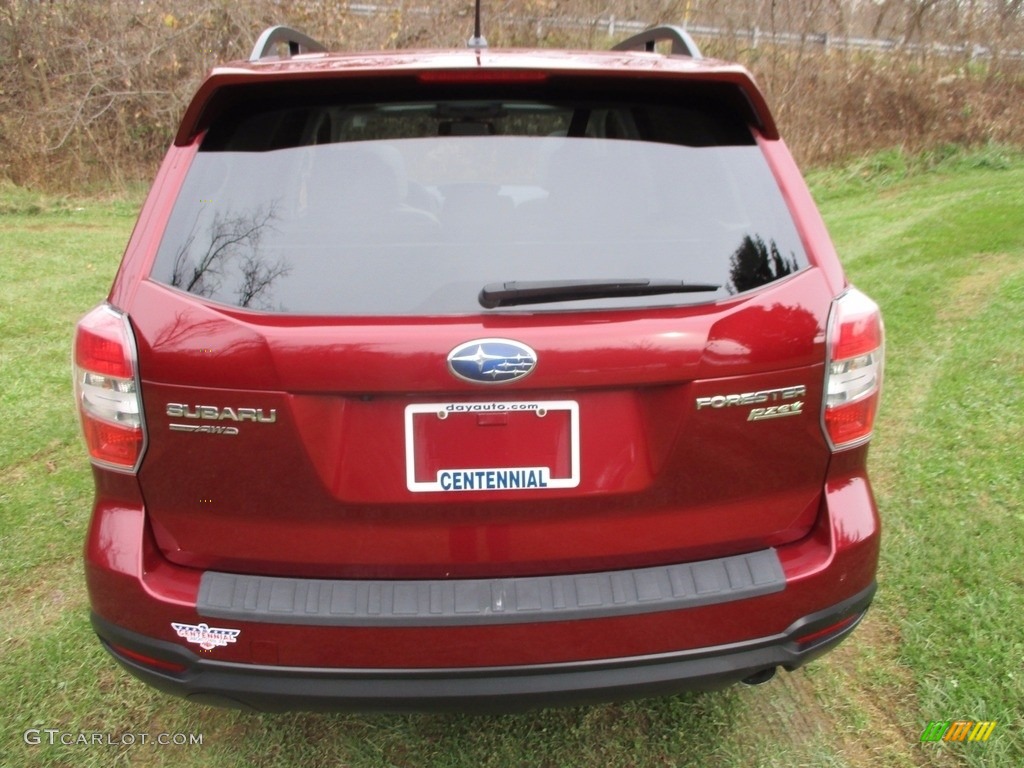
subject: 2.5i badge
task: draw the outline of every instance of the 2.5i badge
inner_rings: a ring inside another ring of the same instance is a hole
[[[724,394],[696,397],[696,410],[707,408],[719,410],[739,406],[759,405],[748,412],[747,421],[758,421],[802,415],[803,411],[803,398],[806,394],[806,386],[802,384],[778,388],[741,393]]]

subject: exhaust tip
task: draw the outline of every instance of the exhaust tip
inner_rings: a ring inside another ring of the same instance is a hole
[[[776,675],[776,667],[769,667],[753,674],[742,680],[743,683],[747,685],[754,686],[760,685],[768,682]]]

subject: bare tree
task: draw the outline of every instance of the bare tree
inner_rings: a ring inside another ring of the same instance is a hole
[[[241,276],[236,291],[238,306],[251,307],[277,279],[288,274],[291,268],[282,260],[270,262],[260,256],[261,241],[276,216],[273,204],[241,214],[215,212],[212,221],[201,237],[202,247],[196,252],[196,242],[200,239],[199,224],[203,211],[199,210],[189,234],[177,250],[169,284],[200,296],[213,297],[220,292],[226,271],[233,265]]]

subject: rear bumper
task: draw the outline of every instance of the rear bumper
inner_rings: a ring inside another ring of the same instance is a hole
[[[495,593],[486,579],[474,584],[478,602],[468,607],[443,584],[398,582],[354,586],[350,583],[208,574],[169,563],[156,548],[133,477],[102,477],[84,555],[95,629],[106,646],[131,673],[162,690],[203,702],[268,710],[342,710],[507,709],[623,698],[721,687],[774,667],[797,668],[839,643],[860,621],[874,594],[880,534],[877,509],[860,461],[849,461],[850,473],[835,462],[815,527],[802,540],[770,550],[775,565],[764,584],[756,575],[761,555],[745,555],[752,583],[735,582],[732,558],[631,571],[627,583],[620,572],[525,580]],[[715,599],[664,592],[661,603],[639,593],[643,576],[657,576],[663,584],[682,580],[704,581],[710,563],[729,576]],[[489,596],[514,594],[540,602],[503,603],[506,616],[497,619]],[[227,633],[204,646],[197,634],[202,626]],[[623,603],[614,597],[617,584],[635,584]],[[556,604],[555,596],[564,577],[563,593],[577,598]],[[352,610],[335,616],[335,607],[352,597]],[[608,577],[600,591],[587,591],[601,576]],[[264,586],[275,599],[262,601]]]
[[[646,656],[524,666],[447,669],[349,669],[288,667],[220,662],[203,658],[170,642],[154,640],[112,624],[93,614],[93,626],[107,648],[128,671],[160,690],[206,704],[269,711],[304,710],[379,710],[392,711],[467,710],[508,711],[540,706],[574,704],[720,688],[777,667],[793,670],[822,654],[843,640],[861,620],[874,595],[875,583],[833,607],[802,618],[780,634],[734,644]],[[160,672],[124,654],[122,649],[186,667],[183,673]]]

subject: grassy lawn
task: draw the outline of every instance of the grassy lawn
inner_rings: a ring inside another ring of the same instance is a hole
[[[1024,578],[1018,563],[1024,547],[1024,250],[1024,156],[989,150],[968,155],[910,160],[894,153],[813,176],[813,187],[853,282],[880,302],[886,317],[888,352],[883,412],[872,454],[873,478],[886,525],[879,593],[874,609],[850,641],[828,657],[758,688],[501,717],[460,715],[261,715],[206,708],[163,696],[130,678],[101,650],[88,625],[80,552],[93,490],[70,396],[69,345],[74,320],[105,296],[134,221],[138,201],[64,200],[0,186],[0,413],[0,723],[0,766],[520,766],[1015,766],[1024,764]],[[930,720],[994,720],[999,723],[986,743],[921,744],[919,735]],[[26,729],[56,729],[66,737],[97,733],[117,744],[74,744],[24,743]],[[155,745],[158,734],[202,735],[202,745]]]

